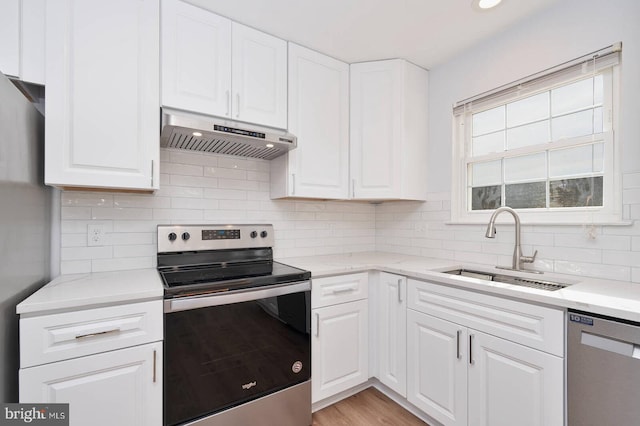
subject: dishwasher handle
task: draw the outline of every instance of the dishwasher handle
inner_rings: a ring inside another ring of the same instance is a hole
[[[602,336],[584,331],[581,332],[581,344],[625,356],[637,359],[640,359],[640,346],[632,343],[615,339],[608,337]]]

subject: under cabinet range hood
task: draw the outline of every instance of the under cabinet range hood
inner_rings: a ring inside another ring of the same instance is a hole
[[[297,138],[286,131],[203,115],[195,114],[167,108],[162,108],[162,125],[160,143],[161,147],[222,154],[270,160],[286,153],[297,146]]]

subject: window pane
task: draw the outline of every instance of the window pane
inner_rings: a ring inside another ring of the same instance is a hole
[[[530,124],[510,129],[507,130],[507,149],[513,149],[531,145],[547,143],[550,139],[549,120],[536,123]]]
[[[474,137],[472,143],[472,155],[475,156],[504,151],[504,131],[500,131],[498,132],[492,133],[482,136]]]
[[[553,177],[575,175],[602,171],[603,161],[603,144],[596,144],[566,149],[550,151],[549,153],[550,157],[549,161],[550,165],[550,176]]]
[[[602,172],[604,168],[604,145],[605,144],[602,143],[593,145],[594,154],[593,155],[593,172]]]
[[[546,208],[546,182],[535,182],[505,185],[505,205],[514,208]]]
[[[473,114],[472,133],[473,137],[480,135],[504,129],[505,127],[505,107],[501,106],[477,114]]]
[[[599,105],[603,103],[603,91],[604,85],[603,80],[603,75],[598,75],[595,77],[594,90],[594,103],[595,105]]]
[[[561,139],[593,134],[593,109],[584,111],[552,119],[552,140],[556,141]]]
[[[594,109],[594,133],[599,133],[603,132],[603,109],[604,108],[600,107]]]
[[[545,92],[540,94],[533,96],[508,104],[507,105],[507,127],[512,127],[544,119],[549,117],[549,92]]]
[[[589,78],[555,89],[551,91],[552,115],[555,116],[573,111],[582,108],[593,105],[594,98],[593,85],[593,78]]]
[[[475,187],[482,186],[493,185],[502,183],[502,174],[501,159],[496,161],[471,164],[471,186]]]
[[[599,206],[603,206],[603,176],[583,178],[560,180],[550,181],[550,207],[570,207]]]
[[[545,152],[534,154],[510,158],[505,159],[505,182],[514,182],[537,179],[546,179],[546,154]]]
[[[482,210],[495,209],[501,206],[501,188],[500,184],[495,186],[475,187],[471,188],[472,210]]]

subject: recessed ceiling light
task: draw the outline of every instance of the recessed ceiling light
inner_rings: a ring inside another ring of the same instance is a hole
[[[473,6],[481,10],[485,10],[493,8],[502,2],[500,1],[502,0],[474,0],[473,2]]]
[[[192,135],[197,137],[201,137],[202,135],[202,133],[200,132],[193,132]]]

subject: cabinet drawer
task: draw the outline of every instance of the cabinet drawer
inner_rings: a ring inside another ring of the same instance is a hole
[[[88,355],[161,340],[163,336],[163,313],[162,300],[153,301],[40,316],[20,320],[20,365],[23,368]]]
[[[368,273],[361,273],[344,275],[322,278],[312,278],[312,308],[316,308],[326,306],[363,299],[367,298],[368,290]]]
[[[554,309],[465,290],[409,279],[409,308],[441,318],[499,337],[559,356],[564,356],[564,314],[562,310]]]

